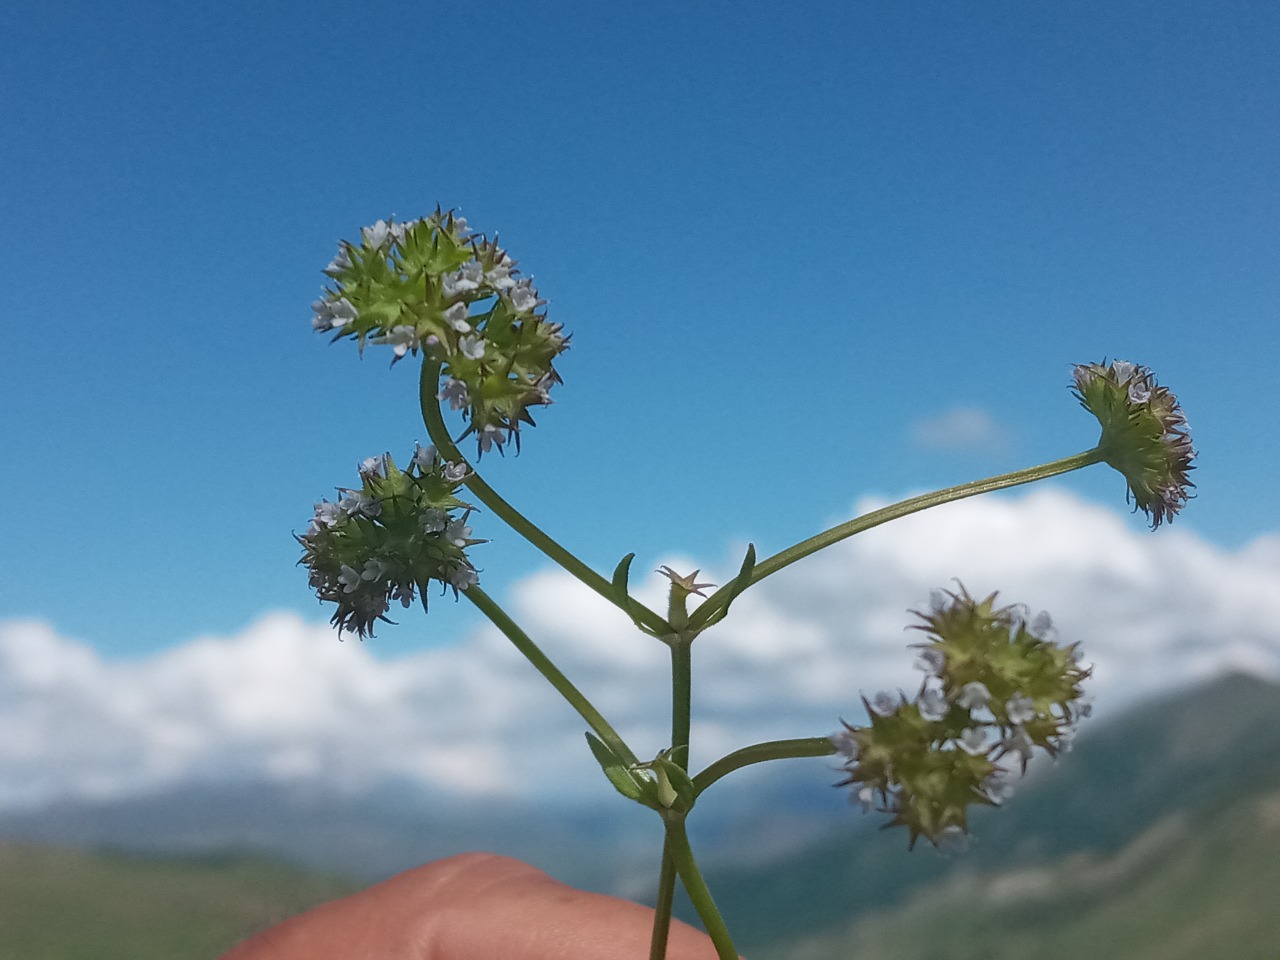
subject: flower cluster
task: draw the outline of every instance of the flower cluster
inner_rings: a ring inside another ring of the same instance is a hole
[[[313,305],[313,329],[335,333],[334,339],[356,338],[362,351],[367,341],[392,347],[393,364],[412,352],[443,364],[440,397],[469,422],[464,435],[475,434],[481,454],[512,440],[519,446],[521,424],[534,424],[528,408],[550,403],[550,389],[561,380],[552,361],[569,346],[560,324],[549,323],[539,309],[544,304],[530,278],[521,277],[515,261],[495,241],[471,233],[464,219],[438,210],[433,215],[402,223],[380,221],[362,230],[360,244],[341,242],[338,254],[324,271],[333,282]]]
[[[407,471],[399,470],[388,454],[366,459],[360,466],[361,488],[340,490],[337,502],[318,502],[307,533],[297,537],[305,552],[300,562],[310,568],[310,582],[320,600],[338,604],[331,622],[362,637],[371,635],[376,620],[390,622],[385,615],[394,600],[407,608],[419,595],[425,610],[429,581],[436,580],[455,593],[477,583],[477,573],[466,556],[466,548],[482,541],[473,538],[466,522],[472,507],[455,496],[456,487],[467,477],[466,465],[443,462],[433,447],[417,447]]]
[[[1188,488],[1195,487],[1187,478],[1196,454],[1191,443],[1188,424],[1175,395],[1157,384],[1150,369],[1117,359],[1109,364],[1075,365],[1073,373],[1074,391],[1081,404],[1097,418],[1103,428],[1099,446],[1106,455],[1106,462],[1121,473],[1128,483],[1128,498],[1149,517],[1153,529],[1174,518],[1189,498]]]
[[[878,807],[894,816],[887,826],[907,826],[913,845],[921,834],[936,845],[959,845],[968,834],[968,807],[972,804],[998,804],[1009,794],[1015,770],[1022,774],[1036,746],[1053,756],[1067,748],[1076,722],[1090,712],[1080,685],[1091,671],[1080,663],[1078,645],[1062,646],[1054,642],[1052,625],[1047,613],[1031,619],[1023,606],[995,607],[995,594],[977,602],[961,588],[959,592],[938,591],[928,613],[918,613],[930,641],[918,645],[925,681],[912,702],[899,694],[879,693],[866,705],[871,725],[857,728],[846,723],[832,738],[849,776],[840,785],[853,785],[864,809]]]

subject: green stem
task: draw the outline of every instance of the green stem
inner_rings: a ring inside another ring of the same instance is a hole
[[[1106,457],[1099,446],[1087,451],[1034,467],[943,489],[895,503],[846,522],[807,539],[757,564],[754,568],[750,583],[754,584],[787,566],[844,539],[889,521],[942,504],[997,490],[1033,482],[1079,469],[1103,461]],[[690,615],[690,628],[704,626],[710,617],[727,602],[725,591],[722,587]]]
[[[683,769],[688,771],[691,718],[691,640],[678,636],[671,640],[672,680],[672,714],[671,759]]]
[[[650,960],[665,960],[674,900],[675,885],[677,877],[675,862],[669,850],[669,840],[664,839],[662,858],[650,951]]]
[[[835,753],[836,749],[830,738],[822,737],[773,741],[751,745],[720,758],[694,777],[695,795],[699,795],[712,784],[726,775],[744,766],[771,760],[827,756]]]
[[[667,846],[683,884],[707,932],[715,946],[720,960],[738,960],[738,954],[731,937],[696,863],[684,825],[684,815],[680,814],[666,819]]]
[[[495,601],[476,585],[472,585],[462,592],[513,644],[583,718],[597,736],[628,764],[637,764],[637,758],[620,736],[590,702],[501,608]]]
[[[440,361],[424,360],[420,383],[420,403],[423,420],[432,442],[446,461],[467,464],[470,469],[464,484],[483,504],[532,544],[584,584],[661,636],[672,633],[670,625],[659,615],[634,599],[617,597],[611,583],[575,556],[525,517],[483,480],[460,452],[449,435],[436,397],[441,366]]]

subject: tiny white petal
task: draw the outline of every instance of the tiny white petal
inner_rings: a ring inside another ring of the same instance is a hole
[[[446,510],[435,508],[430,508],[422,512],[420,520],[424,533],[430,534],[443,532],[448,524],[448,515]]]
[[[840,755],[848,762],[857,761],[859,753],[858,743],[853,731],[842,729],[830,735],[830,739]]]
[[[978,681],[974,681],[964,685],[955,701],[962,708],[968,710],[980,709],[986,707],[990,701],[990,693],[986,685]]]
[[[415,441],[415,450],[411,462],[418,467],[419,471],[424,473],[434,468],[437,457],[437,451],[433,444],[424,448]]]
[[[448,308],[444,313],[444,318],[457,332],[466,333],[471,332],[471,326],[468,320],[469,314],[467,304],[460,302]]]
[[[890,716],[896,713],[901,703],[901,697],[897,694],[886,691],[877,692],[871,702],[872,709],[881,716]]]
[[[371,226],[362,228],[362,235],[366,244],[372,249],[378,249],[385,245],[387,241],[391,236],[391,228],[386,221],[380,219]]]
[[[961,735],[959,742],[962,749],[973,756],[985,753],[987,735],[984,729],[975,727],[964,730]]]
[[[1005,705],[1006,715],[1010,723],[1017,724],[1023,724],[1029,722],[1037,716],[1035,704],[1031,698],[1016,694]]]
[[[469,404],[469,394],[465,382],[454,378],[448,378],[438,395],[438,399],[448,401],[451,409],[456,410],[464,409]]]
[[[933,722],[940,721],[946,717],[949,709],[949,705],[942,691],[938,689],[930,687],[918,697],[917,706],[923,719]]]
[[[940,674],[945,665],[945,655],[939,650],[932,648],[926,648],[920,652],[914,666],[919,670],[927,674],[936,676]]]

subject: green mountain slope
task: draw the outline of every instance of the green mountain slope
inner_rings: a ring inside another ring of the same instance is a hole
[[[253,932],[315,904],[351,891],[355,885],[346,880],[300,871],[248,857],[196,861],[130,857],[122,855],[0,844],[0,958],[15,960],[210,960]]]
[[[1079,854],[1047,865],[1004,872],[961,873],[943,883],[918,891],[905,906],[867,916],[841,932],[814,937],[774,956],[788,960],[846,960],[875,957],[885,960],[1166,960],[1276,960],[1280,952],[1280,798],[1280,792],[1229,804],[1208,821],[1193,821],[1177,814],[1158,823],[1113,855]]]
[[[1097,727],[1063,760],[1040,774],[1000,810],[979,810],[972,820],[974,840],[970,853],[944,859],[924,845],[909,853],[902,832],[875,830],[876,818],[852,813],[850,825],[801,853],[752,870],[708,871],[710,884],[742,949],[752,957],[782,956],[793,944],[837,924],[841,929],[872,914],[898,910],[923,891],[963,875],[993,875],[1044,868],[1078,857],[1118,857],[1147,832],[1174,817],[1193,824],[1211,821],[1224,805],[1268,795],[1280,790],[1280,686],[1238,674],[1146,705]]]

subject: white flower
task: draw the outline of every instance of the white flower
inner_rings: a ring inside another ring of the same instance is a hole
[[[479,360],[484,356],[485,350],[485,342],[482,337],[474,335],[468,335],[462,337],[459,343],[459,349],[464,356],[472,360]]]
[[[501,428],[491,424],[485,426],[478,435],[478,441],[481,452],[489,452],[495,445],[500,449],[506,438]]]
[[[941,690],[932,687],[925,690],[918,698],[917,706],[923,719],[933,722],[940,721],[945,718],[949,710],[949,706],[945,697]]]
[[[882,716],[890,716],[896,713],[901,703],[901,696],[884,690],[875,694],[871,702],[871,708],[878,714]]]
[[[1116,359],[1111,362],[1110,367],[1117,383],[1123,383],[1132,378],[1137,371],[1137,365],[1130,362]]]
[[[875,801],[875,791],[873,787],[869,786],[864,786],[857,791],[856,799],[861,805],[864,812],[869,811],[873,808]]]
[[[1029,722],[1037,716],[1035,704],[1031,698],[1016,694],[1005,704],[1006,715],[1010,723],[1017,724],[1023,724]]]
[[[397,325],[381,337],[377,338],[374,342],[382,344],[387,344],[393,347],[396,358],[402,358],[411,350],[415,351],[419,348],[420,344],[416,327],[409,325]]]
[[[1047,642],[1056,642],[1057,636],[1057,631],[1050,614],[1046,611],[1040,611],[1029,625],[1029,632],[1036,637]]]
[[[344,563],[341,567],[341,572],[338,578],[339,583],[342,584],[344,593],[353,593],[359,588],[362,582],[361,572]]]
[[[339,248],[338,253],[323,272],[331,276],[335,276],[350,268],[352,264],[347,247],[344,245]]]
[[[479,289],[480,284],[484,278],[483,266],[477,260],[471,260],[464,264],[458,272],[445,276],[442,281],[442,292],[446,298],[451,298]]]
[[[1000,768],[998,768],[985,778],[981,785],[983,790],[994,803],[998,804],[1009,798],[1014,791],[1013,779],[1009,772]]]
[[[930,675],[939,675],[945,665],[945,655],[939,650],[931,648],[925,648],[920,653],[914,665],[916,669]]]
[[[408,608],[413,602],[415,595],[415,588],[412,582],[406,583],[397,583],[391,595],[392,599],[397,600],[401,603],[403,607]]]
[[[446,463],[443,468],[442,472],[445,480],[451,483],[458,483],[465,479],[469,472],[468,466],[464,463]]]
[[[985,730],[981,728],[976,727],[966,729],[960,734],[959,745],[964,751],[972,755],[977,755],[985,753],[987,736]]]
[[[461,333],[467,333],[471,331],[471,327],[468,321],[469,314],[467,304],[463,302],[459,302],[448,308],[443,315],[445,320],[457,331]],[[473,358],[478,359],[478,356]]]
[[[365,561],[363,570],[361,573],[361,579],[368,581],[374,581],[382,579],[390,569],[385,562],[375,558],[373,558]]]
[[[339,501],[339,505],[350,517],[360,513],[370,518],[378,516],[381,512],[381,502],[375,498],[356,492],[352,492]]]
[[[421,222],[419,218],[401,223],[395,223],[389,226],[389,230],[391,237],[398,243],[403,244],[405,240],[407,233],[413,229],[417,224]]]
[[[470,586],[478,583],[478,576],[474,568],[468,565],[455,565],[450,568],[448,576],[450,584],[457,590],[465,590]]]
[[[359,466],[359,472],[362,476],[371,477],[385,477],[386,473],[386,453],[375,457],[370,457],[363,460]]]
[[[411,463],[417,467],[421,473],[426,473],[433,469],[438,455],[435,447],[432,444],[424,448],[415,441],[415,451],[412,458]]]
[[[829,737],[839,754],[849,763],[856,761],[859,755],[858,743],[853,731],[848,729],[841,729]]]
[[[956,700],[957,705],[966,710],[980,709],[986,707],[990,701],[990,693],[986,685],[978,681],[974,681],[964,685],[961,689],[960,693]]]
[[[534,310],[538,304],[538,295],[531,285],[531,279],[522,279],[509,293],[512,308],[518,313],[524,313]]]
[[[444,530],[444,538],[454,546],[464,548],[473,530],[461,519],[450,520]]]
[[[1013,753],[1019,755],[1020,761],[1024,770],[1032,755],[1034,745],[1030,738],[1021,726],[1016,726],[1011,734],[1000,742],[1000,749],[1005,754]]]
[[[331,527],[336,525],[346,512],[337,504],[326,501],[322,501],[315,504],[315,516],[312,522],[318,527]]]
[[[392,234],[392,229],[385,220],[380,220],[371,226],[362,228],[362,235],[367,246],[375,250],[384,246]]]
[[[517,282],[509,273],[515,264],[506,253],[502,252],[491,268],[484,273],[485,282],[493,288],[500,291],[513,288]]]
[[[346,326],[355,320],[358,314],[354,306],[343,296],[337,299],[320,299],[313,302],[312,307],[315,314],[312,321],[313,329],[322,332],[332,329],[339,329]]]
[[[445,530],[449,520],[447,511],[443,509],[431,508],[423,511],[419,521],[425,534],[439,533]]]
[[[469,404],[469,395],[465,382],[454,378],[449,378],[439,392],[438,397],[442,401],[447,400],[452,410],[464,409]]]

